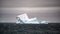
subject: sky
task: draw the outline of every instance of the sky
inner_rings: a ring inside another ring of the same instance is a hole
[[[27,13],[30,19],[31,18],[35,17],[40,21],[45,21],[56,22],[60,22],[60,6],[59,2],[60,4],[59,0],[0,0],[0,4],[1,2],[0,7],[0,22],[16,22],[16,17],[21,14]]]

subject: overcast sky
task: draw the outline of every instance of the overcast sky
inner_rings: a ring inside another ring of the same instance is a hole
[[[42,20],[53,22],[60,22],[60,7],[59,0],[0,0],[0,4],[1,2],[0,7],[0,22],[16,22],[16,19],[17,15],[24,14],[22,13],[27,13],[30,19],[31,18],[35,17],[40,21],[44,21]]]

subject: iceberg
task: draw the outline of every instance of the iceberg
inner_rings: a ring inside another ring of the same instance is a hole
[[[47,21],[41,21],[41,24],[48,24]]]
[[[16,23],[25,24],[39,24],[38,20],[36,19],[38,18],[33,18],[29,19],[27,14],[25,13],[20,15],[19,14],[16,18],[16,20],[17,18]]]

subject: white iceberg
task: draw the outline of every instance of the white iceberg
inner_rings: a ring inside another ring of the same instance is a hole
[[[33,18],[29,19],[27,14],[25,12],[24,14],[18,15],[16,18],[16,23],[19,24],[19,23],[22,24],[48,24],[47,21],[44,21],[38,22],[37,18]]]
[[[25,24],[39,24],[38,20],[36,19],[38,18],[31,18],[30,20],[25,12],[24,14],[18,15],[16,19],[17,19],[16,22],[16,23]]]
[[[41,24],[48,24],[47,21],[41,21]]]

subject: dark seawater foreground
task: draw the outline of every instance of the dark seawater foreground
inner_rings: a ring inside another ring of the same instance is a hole
[[[0,23],[0,34],[60,34],[60,23],[55,23],[43,24],[22,24],[10,23]]]

